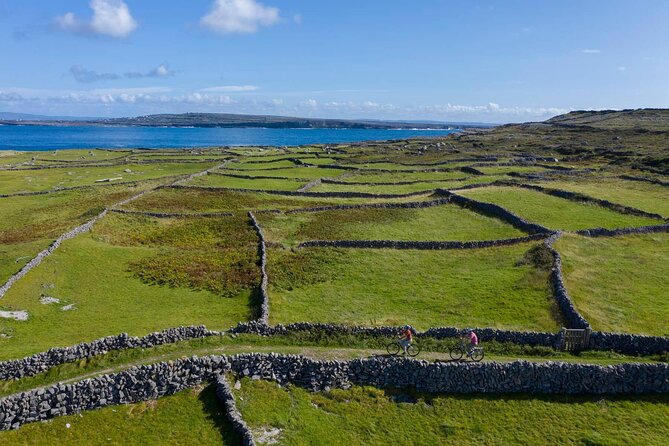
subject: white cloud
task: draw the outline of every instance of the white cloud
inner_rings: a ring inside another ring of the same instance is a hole
[[[585,54],[597,54],[601,53],[601,50],[597,49],[584,49],[580,51]]]
[[[229,85],[225,86],[217,86],[201,89],[201,91],[208,92],[244,92],[255,91],[259,90],[259,86],[249,85]]]
[[[254,0],[216,0],[210,12],[200,20],[201,25],[214,31],[222,34],[243,33],[253,33],[257,31],[259,27],[266,26],[270,26],[279,21],[279,12],[278,8],[266,6]]]
[[[118,38],[126,37],[134,31],[137,27],[137,23],[132,16],[128,7],[123,0],[91,0],[89,5],[93,12],[93,15],[90,21],[81,21],[72,11],[56,18],[56,25],[60,28],[66,31],[82,34],[95,34],[108,36]]]
[[[123,78],[133,79],[144,78],[164,78],[174,76],[175,72],[169,68],[169,64],[161,64],[156,67],[146,72],[128,72],[122,75],[115,73],[109,73],[99,72],[85,68],[83,65],[75,65],[70,68],[70,73],[77,82],[88,83],[107,80],[117,80]]]
[[[318,102],[314,99],[308,99],[301,102],[300,105],[306,107],[314,108],[318,107]]]

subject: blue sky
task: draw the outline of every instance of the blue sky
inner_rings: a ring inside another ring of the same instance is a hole
[[[79,116],[120,116],[195,111],[270,114],[350,118],[423,119],[450,121],[512,122],[541,119],[573,109],[664,107],[669,106],[669,0],[541,1],[357,0],[318,1],[312,0],[0,0],[0,111]]]

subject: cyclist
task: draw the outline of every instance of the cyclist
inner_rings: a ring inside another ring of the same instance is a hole
[[[411,325],[405,325],[402,329],[400,339],[400,344],[403,349],[405,356],[408,352],[408,349],[411,344],[413,339],[413,334]]]
[[[467,355],[470,356],[474,350],[478,345],[479,344],[478,337],[473,329],[469,329],[465,331],[468,333],[464,338],[464,339],[469,341],[469,345],[467,348]]]

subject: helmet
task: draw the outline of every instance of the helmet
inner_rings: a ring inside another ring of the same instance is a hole
[[[407,324],[408,325],[404,325],[403,328],[403,329],[407,330],[411,328],[411,326]]]

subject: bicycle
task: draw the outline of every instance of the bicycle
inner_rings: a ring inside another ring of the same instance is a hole
[[[393,356],[397,356],[402,350],[403,352],[403,347],[400,339],[392,342],[387,345],[386,349],[389,355]],[[421,351],[420,347],[412,343],[407,347],[407,354],[412,357],[417,356]]]
[[[483,347],[478,346],[470,349],[466,347],[464,342],[461,342],[460,345],[453,347],[449,350],[449,354],[452,360],[457,361],[461,359],[466,354],[467,357],[471,359],[475,362],[480,362],[485,356]]]

